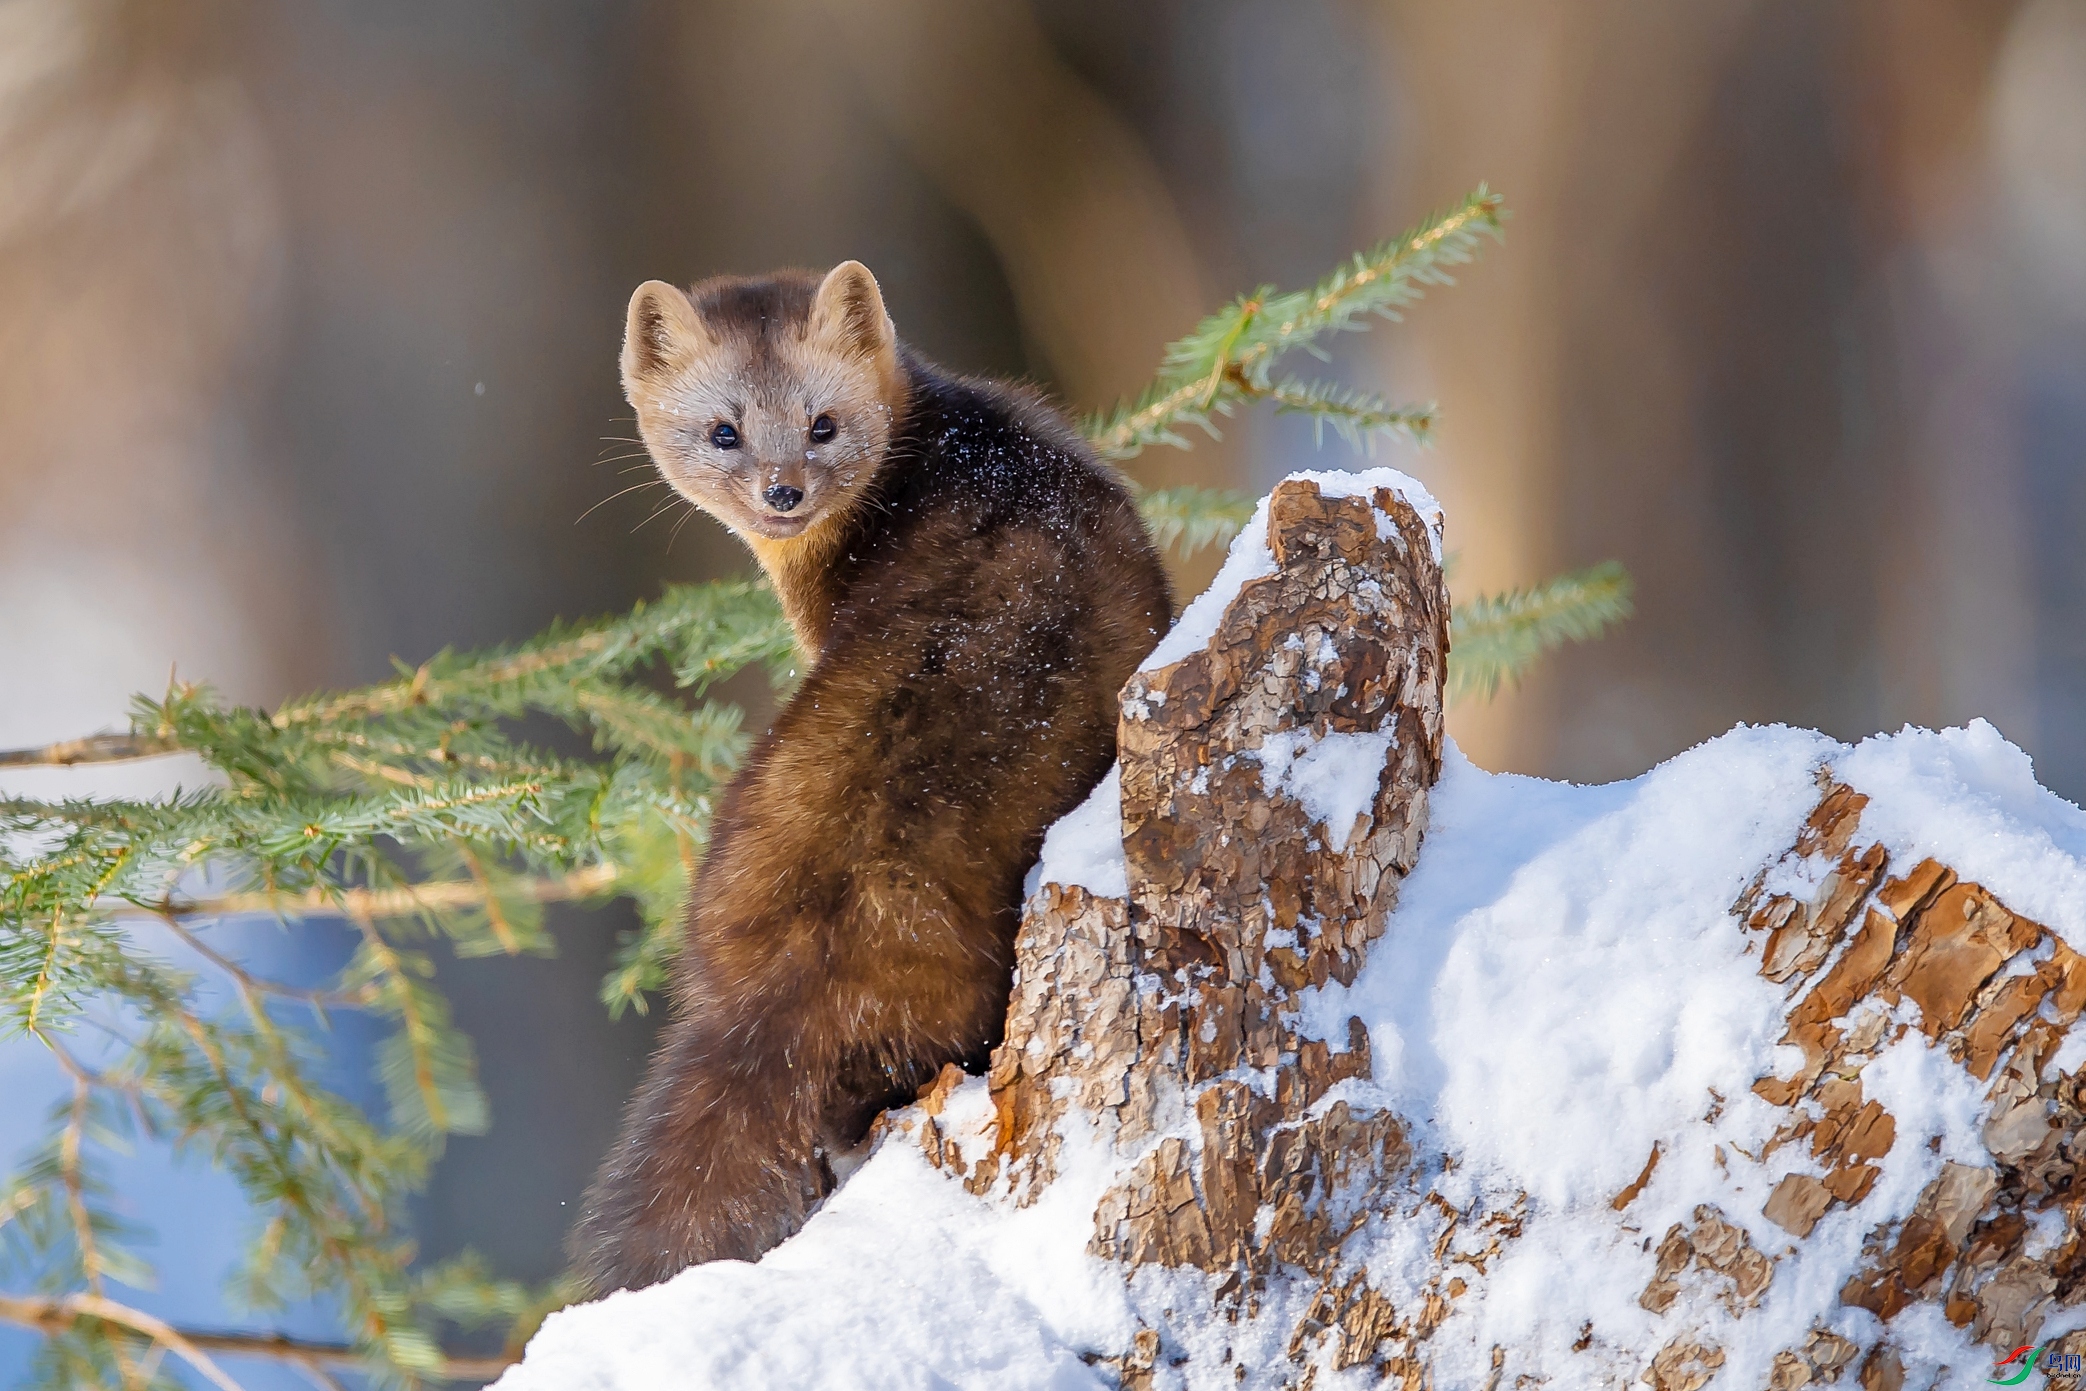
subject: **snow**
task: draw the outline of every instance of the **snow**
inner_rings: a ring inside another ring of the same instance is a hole
[[[1378,1087],[1399,1112],[1429,1115],[1467,1165],[1500,1172],[1549,1205],[1605,1200],[1632,1180],[1668,1124],[1706,1111],[1710,1085],[1730,1086],[1735,1056],[1763,1056],[1782,1032],[1782,992],[1736,958],[1739,934],[1709,931],[1762,864],[1781,852],[1817,796],[1810,773],[1821,747],[1817,736],[1746,730],[1710,743],[1635,781],[1592,789],[1478,772],[1451,744],[1418,867],[1403,887],[1398,913],[1353,986],[1316,992],[1306,1017],[1310,1033],[1343,1039],[1350,1014],[1370,1023]]]
[[[917,1389],[971,1387],[1070,1391],[1114,1384],[1080,1359],[1086,1348],[1127,1344],[1135,1329],[1123,1284],[1083,1250],[1106,1175],[1098,1164],[1076,1162],[1036,1205],[1020,1211],[979,1201],[927,1163],[916,1146],[893,1143],[879,1150],[796,1237],[754,1264],[732,1261],[694,1267],[662,1285],[554,1313],[529,1347],[527,1360],[496,1383],[504,1391],[635,1391],[639,1388],[786,1387]],[[940,1119],[972,1158],[987,1147],[992,1104],[980,1078],[953,1093]]]
[[[1043,881],[1085,888],[1096,895],[1121,898],[1128,895],[1127,869],[1122,843],[1120,781],[1120,768],[1114,766],[1080,806],[1062,818],[1046,833],[1038,863],[1030,871],[1025,884],[1024,895],[1033,895]]]
[[[2031,759],[1985,720],[1974,720],[1962,728],[1931,732],[1909,727],[1895,735],[1870,738],[1835,763],[1841,779],[1873,798],[1863,820],[1864,834],[1883,841],[1895,861],[1915,852],[1946,862],[1963,878],[1985,885],[2013,910],[2050,927],[2075,948],[2086,948],[2086,823],[2078,808],[2036,783]]]
[[[1252,517],[1232,542],[1225,561],[1205,591],[1185,607],[1170,630],[1138,668],[1149,672],[1172,664],[1204,648],[1215,634],[1224,613],[1247,582],[1274,574],[1277,566],[1267,540],[1269,498],[1263,496]]]
[[[1342,1040],[1349,1015],[1362,1017],[1373,1040],[1376,1080],[1341,1084],[1336,1097],[1397,1110],[1445,1199],[1503,1210],[1526,1194],[1524,1233],[1479,1273],[1429,1345],[1441,1387],[1484,1385],[1495,1344],[1512,1349],[1506,1378],[1539,1360],[1556,1388],[1624,1384],[1678,1328],[1638,1306],[1664,1232],[1710,1202],[1779,1262],[1762,1306],[1736,1319],[1711,1302],[1693,1302],[1701,1332],[1729,1356],[1718,1384],[1765,1385],[1775,1351],[1801,1343],[1821,1310],[1828,1326],[1864,1344],[1877,1335],[1874,1317],[1837,1299],[1876,1223],[1906,1212],[1946,1160],[1981,1157],[1982,1087],[1913,1030],[1866,1068],[1864,1088],[1897,1118],[1897,1141],[1861,1206],[1829,1212],[1799,1249],[1759,1211],[1783,1174],[1817,1170],[1800,1144],[1751,1160],[1786,1114],[1752,1095],[1748,1083],[1779,1068],[1784,992],[1764,980],[1730,905],[1755,872],[1781,854],[1819,794],[1813,775],[1822,763],[1871,797],[1859,839],[1882,838],[1898,866],[1933,854],[2078,945],[2086,941],[2086,814],[2037,786],[2027,758],[1986,724],[1938,732],[1910,729],[1848,747],[1808,730],[1740,727],[1625,783],[1582,787],[1482,771],[1449,746],[1420,862],[1359,978],[1309,1000],[1306,1031]],[[757,1386],[1072,1388],[1113,1384],[1082,1358],[1123,1352],[1141,1320],[1191,1360],[1158,1370],[1158,1386],[1235,1387],[1228,1345],[1254,1385],[1274,1384],[1292,1315],[1275,1285],[1260,1324],[1183,1318],[1209,1301],[1199,1272],[1142,1271],[1132,1280],[1085,1253],[1094,1202],[1116,1172],[1089,1135],[1070,1133],[1056,1184],[1030,1209],[968,1194],[907,1144],[884,1145],[796,1237],[759,1262],[698,1266],[664,1285],[552,1315],[502,1391],[586,1391]],[[1119,796],[1111,782],[1049,834],[1038,876],[1120,893]],[[1262,752],[1265,775],[1312,799],[1334,835],[1382,750],[1323,743]],[[1915,1307],[1890,1326],[1917,1384],[1991,1360],[1930,1306]],[[1396,1302],[1398,1270],[1423,1268],[1437,1228],[1410,1214],[1389,1214],[1357,1253]],[[992,1110],[982,1079],[953,1094],[942,1122],[976,1156],[991,1142]],[[1642,1194],[1620,1215],[1609,1201],[1638,1175],[1655,1143],[1662,1159]],[[1372,1385],[1367,1367],[1317,1377],[1319,1388]],[[2051,1317],[2043,1339],[2086,1322],[2081,1308]],[[1584,1354],[1570,1348],[1589,1320],[1601,1336]]]

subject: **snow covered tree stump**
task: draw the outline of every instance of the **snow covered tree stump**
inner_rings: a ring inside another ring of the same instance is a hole
[[[2086,1027],[2086,814],[2036,785],[2029,760],[1988,725],[1880,736],[1851,747],[1806,730],[1738,728],[1625,783],[1584,788],[1477,770],[1441,734],[1447,611],[1435,506],[1410,479],[1381,472],[1294,477],[1271,494],[1221,571],[1123,693],[1120,763],[1091,799],[1051,829],[1028,889],[1006,1040],[985,1079],[948,1069],[914,1106],[885,1117],[875,1152],[794,1238],[752,1265],[724,1261],[551,1317],[503,1391],[647,1391],[716,1386],[1142,1388],[1158,1391],[1760,1387],[1930,1391],[2024,1370],[2065,1388],[2086,1349]]]

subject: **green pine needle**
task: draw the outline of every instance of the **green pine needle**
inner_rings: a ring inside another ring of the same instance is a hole
[[[1138,507],[1155,544],[1160,550],[1174,549],[1184,557],[1211,545],[1227,544],[1252,517],[1257,500],[1241,492],[1184,486],[1145,493],[1139,499]]]
[[[1430,443],[1436,416],[1435,406],[1392,407],[1381,396],[1352,390],[1336,383],[1285,380],[1270,387],[1266,394],[1281,414],[1302,414],[1312,419],[1318,441],[1322,443],[1324,431],[1329,428],[1352,446],[1371,453],[1378,437],[1396,432],[1421,445]]]

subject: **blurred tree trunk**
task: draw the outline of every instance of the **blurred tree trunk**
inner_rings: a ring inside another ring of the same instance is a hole
[[[1851,738],[1908,721],[1939,725],[1987,715],[2041,756],[2033,689],[2036,655],[2026,490],[2010,385],[2017,377],[1986,112],[2017,5],[1934,0],[1825,9],[1776,0],[1662,7],[1612,0],[1564,13],[1524,0],[1394,5],[1384,11],[1380,50],[1405,91],[1395,216],[1439,190],[1486,178],[1510,196],[1509,248],[1453,297],[1415,317],[1410,359],[1445,403],[1439,462],[1422,466],[1456,522],[1457,585],[1491,590],[1614,556],[1639,579],[1637,618],[1597,649],[1566,654],[1491,705],[1454,710],[1451,729],[1482,764],[1593,781],[1629,775],[1740,720],[1787,720]]]

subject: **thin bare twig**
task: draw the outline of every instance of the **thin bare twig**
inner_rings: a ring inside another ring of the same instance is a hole
[[[410,916],[420,913],[483,906],[490,890],[471,880],[440,880],[385,889],[312,890],[298,895],[260,891],[189,900],[170,899],[141,907],[155,915],[187,918],[225,916],[248,913],[268,913],[284,917],[337,916],[380,919]],[[621,874],[614,864],[599,864],[556,877],[518,879],[502,886],[501,892],[540,903],[562,902],[594,897],[611,889]]]
[[[50,1334],[61,1333],[84,1318],[122,1325],[173,1351],[221,1391],[243,1391],[239,1384],[222,1371],[203,1349],[201,1341],[156,1317],[98,1295],[78,1293],[59,1297],[22,1297],[0,1296],[0,1320],[35,1328]]]
[[[171,739],[127,733],[105,733],[28,748],[0,750],[0,767],[37,766],[72,766],[77,764],[125,761],[166,755],[183,751],[181,745]]]
[[[244,995],[268,995],[297,1000],[319,1008],[331,1005],[358,1007],[370,1003],[373,994],[367,990],[331,990],[297,987],[255,976],[234,961],[213,949],[197,934],[184,927],[175,913],[164,912],[159,915],[164,925],[193,950],[232,977]]]
[[[367,1370],[367,1357],[351,1345],[299,1339],[277,1334],[230,1332],[175,1328],[152,1316],[96,1296],[75,1294],[63,1296],[0,1296],[0,1321],[52,1334],[62,1333],[82,1319],[97,1319],[127,1326],[171,1348],[221,1388],[239,1389],[219,1370],[213,1377],[208,1353],[265,1358],[316,1368],[337,1367],[349,1370]],[[484,1356],[446,1356],[429,1374],[453,1380],[491,1381],[516,1360],[504,1355]]]
[[[320,1364],[308,1358],[292,1358],[292,1362],[304,1376],[322,1391],[346,1391],[345,1385],[335,1377]]]

